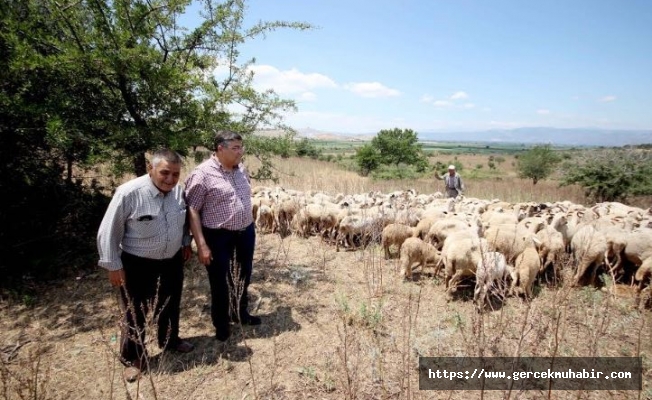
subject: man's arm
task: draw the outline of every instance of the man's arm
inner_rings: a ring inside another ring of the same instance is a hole
[[[201,217],[199,212],[190,205],[188,208],[189,213],[190,229],[192,233],[194,239],[197,246],[198,256],[200,262],[205,265],[209,265],[212,260],[212,254],[205,240],[202,229],[201,222]]]
[[[124,200],[124,195],[116,193],[112,199],[100,225],[97,237],[97,245],[100,258],[98,265],[108,270],[108,274],[109,280],[112,286],[120,286],[124,284],[124,272],[120,256],[120,244],[124,235],[126,216]]]
[[[444,180],[446,174],[440,175],[436,172],[435,173],[435,178],[438,180]]]

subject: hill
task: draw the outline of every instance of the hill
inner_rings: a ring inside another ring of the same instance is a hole
[[[528,127],[522,128],[500,130],[468,131],[464,132],[424,130],[418,132],[420,140],[426,141],[448,141],[453,140],[457,142],[495,142],[533,144],[549,143],[554,145],[571,146],[619,146],[652,143],[652,130],[611,130],[592,128],[571,128],[567,129],[550,127]],[[357,134],[341,132],[329,132],[308,128],[297,129],[299,136],[322,140],[340,140],[351,141],[370,140],[376,133]]]

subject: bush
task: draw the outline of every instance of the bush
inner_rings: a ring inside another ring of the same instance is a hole
[[[422,176],[422,173],[418,172],[415,167],[410,166],[402,164],[398,165],[384,165],[379,168],[371,173],[372,178],[378,180],[410,179],[416,179]]]
[[[625,201],[630,195],[652,195],[652,152],[645,150],[617,149],[611,150],[589,151],[577,158],[576,162],[569,162],[564,165],[565,175],[562,181],[562,185],[577,184],[584,188],[586,196],[598,202],[611,201]]]
[[[302,157],[309,157],[313,159],[318,159],[321,153],[318,148],[314,145],[312,141],[307,138],[303,138],[297,142],[296,141],[295,147],[295,151],[297,156]]]

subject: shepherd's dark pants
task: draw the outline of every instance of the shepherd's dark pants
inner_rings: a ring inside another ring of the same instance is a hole
[[[255,232],[253,223],[241,231],[234,231],[223,229],[215,229],[203,228],[203,234],[212,254],[213,260],[206,268],[208,273],[211,291],[211,315],[213,324],[218,331],[228,325],[230,320],[230,315],[237,315],[242,316],[248,314],[248,288],[250,283],[253,265],[253,259],[255,244]],[[231,268],[232,260],[236,260],[240,270],[238,279],[241,283],[234,282]]]
[[[122,332],[121,339],[121,357],[123,362],[127,363],[142,359],[147,355],[144,345],[145,341],[145,327],[146,315],[154,305],[153,318],[157,319],[157,337],[159,347],[163,349],[174,347],[179,341],[179,321],[181,297],[184,275],[182,253],[180,249],[173,258],[160,260],[144,258],[123,252],[121,256],[125,277],[125,284],[121,289],[121,298],[126,317],[126,325]]]

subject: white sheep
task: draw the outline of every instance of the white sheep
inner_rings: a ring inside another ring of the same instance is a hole
[[[273,208],[274,212],[274,225],[273,232],[278,232],[284,237],[290,230],[290,226],[291,222],[295,215],[299,212],[300,208],[300,204],[298,200],[294,198],[289,198],[291,199],[284,200],[279,203]]]
[[[499,251],[505,255],[508,263],[513,263],[517,256],[523,252],[526,248],[538,246],[540,242],[533,233],[515,224],[504,224],[490,227],[485,233],[484,237],[486,238],[492,251]]]
[[[577,264],[577,268],[576,273],[573,279],[573,286],[579,286],[587,271],[590,273],[589,279],[589,284],[594,285],[597,277],[597,269],[605,263],[605,258],[607,254],[607,244],[605,235],[590,224],[583,224],[573,236],[571,240],[571,248],[574,259]]]
[[[274,224],[274,215],[271,207],[265,204],[261,204],[258,209],[257,217],[255,221],[256,228],[261,231],[272,231]]]
[[[400,255],[401,248],[406,239],[411,238],[414,234],[414,228],[401,224],[396,223],[387,225],[383,230],[382,233],[381,243],[384,250],[385,259],[389,259],[391,255],[390,252],[390,246],[395,245],[398,247],[398,252]]]
[[[503,292],[506,285],[506,278],[512,274],[513,267],[508,266],[504,254],[497,252],[484,252],[476,267],[476,281],[474,293],[474,303],[478,309],[484,308],[487,295],[498,290],[504,298]]]
[[[426,235],[425,241],[435,245],[438,249],[442,249],[446,238],[451,233],[461,230],[469,230],[470,226],[468,223],[455,218],[445,218],[447,219],[438,220],[433,223]]]
[[[552,265],[555,282],[559,277],[559,263],[564,253],[565,246],[562,233],[551,226],[546,226],[538,232],[536,234],[537,239],[541,242],[539,249],[539,254],[541,261],[541,272],[543,272]]]
[[[441,254],[435,247],[415,237],[410,237],[405,240],[401,248],[400,253],[401,276],[407,279],[411,279],[413,269],[421,266],[423,270],[426,266],[431,265],[436,267],[440,264],[441,258]],[[412,265],[416,263],[414,267]]]
[[[456,291],[458,282],[465,277],[474,276],[478,262],[481,262],[482,253],[487,250],[486,241],[465,231],[462,231],[451,234],[444,243],[441,254],[442,262],[445,268],[445,283],[448,299]]]

